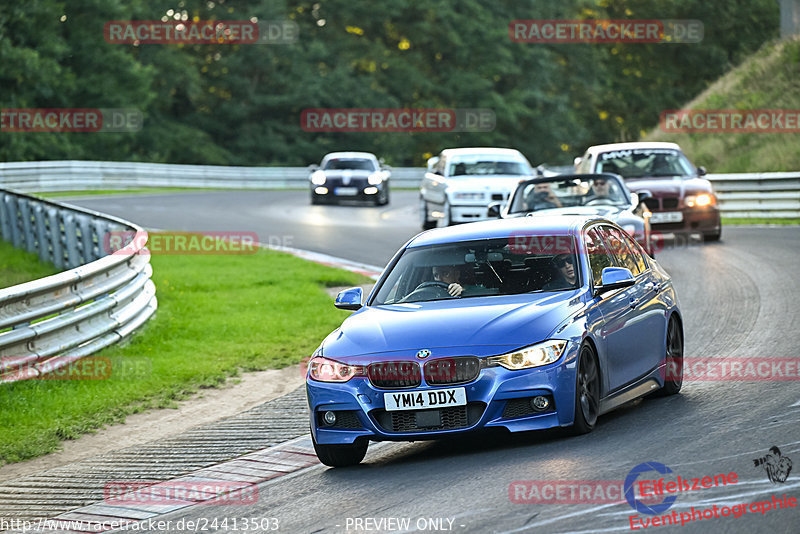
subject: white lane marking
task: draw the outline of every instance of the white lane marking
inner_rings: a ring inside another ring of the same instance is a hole
[[[719,460],[738,458],[739,457],[753,455],[760,456],[764,454],[766,447],[754,451],[744,452],[736,454],[724,456],[703,459],[689,462],[675,463],[670,463],[670,467],[707,463]],[[791,453],[794,445],[800,444],[800,441],[776,444],[780,446],[783,453],[785,447],[789,453]]]
[[[257,243],[258,247],[288,253],[309,261],[325,265],[330,265],[354,272],[364,274],[377,281],[384,268],[367,264],[357,262],[321,253],[289,247]]]
[[[554,518],[534,523],[531,523],[519,528],[502,532],[501,534],[511,534],[554,523],[566,519],[577,516],[589,515],[593,513],[613,506],[616,506],[620,503],[612,503],[596,507],[558,516]],[[594,532],[598,532],[595,529]]]

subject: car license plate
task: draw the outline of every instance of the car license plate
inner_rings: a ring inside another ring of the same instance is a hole
[[[465,388],[458,388],[418,391],[384,393],[385,408],[387,411],[408,410],[417,410],[424,409],[466,405],[466,397]]]
[[[358,190],[356,187],[337,187],[334,191],[335,195],[340,196],[353,196],[357,194]]]
[[[653,224],[664,223],[677,223],[683,221],[683,214],[679,211],[674,212],[653,212],[650,218],[650,222]]]

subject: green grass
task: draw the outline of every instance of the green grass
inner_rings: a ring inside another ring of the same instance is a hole
[[[54,274],[60,271],[52,264],[46,264],[39,261],[37,254],[16,249],[10,243],[0,240],[0,288],[4,288]]]
[[[762,217],[746,218],[722,217],[721,221],[723,225],[738,225],[761,224],[790,225],[800,225],[800,218],[766,218]]]
[[[766,44],[742,64],[719,79],[693,101],[685,105],[682,109],[735,109],[739,110],[772,109],[800,110],[800,37],[784,41],[774,41]],[[665,141],[678,143],[697,166],[703,165],[712,173],[787,171],[800,170],[800,151],[796,149],[800,141],[800,133],[666,133],[657,128],[644,138],[648,141]]]
[[[282,367],[299,362],[310,354],[327,334],[341,323],[348,313],[334,308],[324,287],[363,284],[369,280],[358,274],[322,266],[274,251],[262,251],[253,255],[205,256],[153,256],[152,261],[159,305],[157,313],[126,345],[110,347],[94,356],[111,359],[111,378],[104,380],[37,380],[0,385],[0,464],[25,460],[57,450],[62,439],[74,439],[103,425],[124,421],[126,415],[157,407],[174,407],[176,401],[204,388],[217,386],[241,372]]]

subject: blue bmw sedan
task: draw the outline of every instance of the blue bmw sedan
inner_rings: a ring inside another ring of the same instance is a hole
[[[647,394],[676,394],[682,386],[683,330],[677,296],[669,275],[622,228],[602,217],[558,216],[488,221],[428,231],[415,236],[396,253],[365,302],[360,287],[346,290],[337,295],[336,307],[356,311],[325,339],[309,361],[307,387],[313,443],[320,461],[329,466],[357,465],[365,456],[369,441],[404,441],[432,439],[485,429],[503,429],[514,432],[563,427],[576,434],[591,432],[599,415]]]

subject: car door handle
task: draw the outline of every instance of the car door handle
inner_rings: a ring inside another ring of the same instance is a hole
[[[655,293],[659,293],[661,289],[661,284],[659,283],[653,282],[651,285],[652,289]]]
[[[640,299],[638,298],[630,298],[630,308],[632,308],[632,309],[637,307],[640,301]]]

